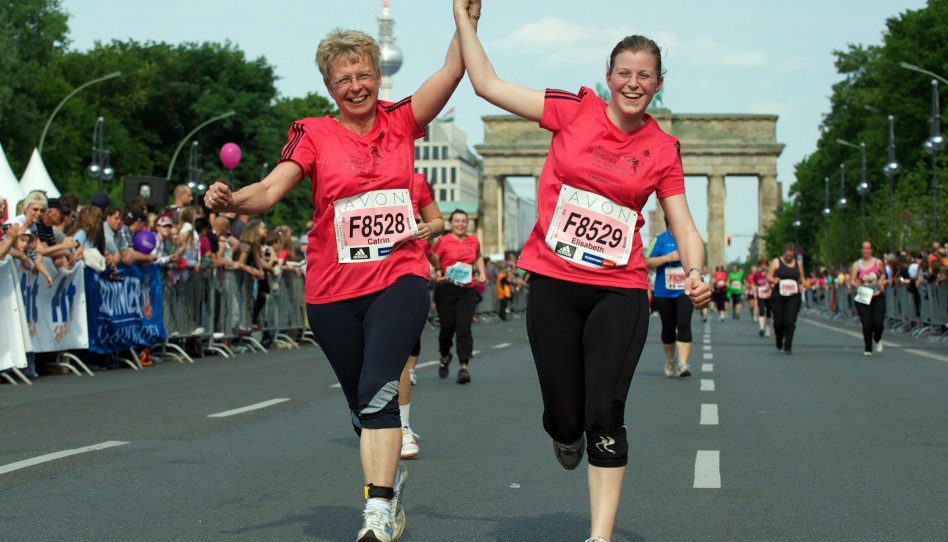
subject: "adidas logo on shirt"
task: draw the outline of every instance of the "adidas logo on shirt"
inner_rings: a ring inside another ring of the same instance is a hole
[[[566,243],[558,242],[555,251],[557,254],[566,258],[573,258],[575,247]]]
[[[368,250],[364,247],[354,248],[350,249],[350,258],[353,260],[364,260],[369,259],[369,255]]]

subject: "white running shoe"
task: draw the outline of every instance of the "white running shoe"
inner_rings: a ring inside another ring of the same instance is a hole
[[[876,343],[876,352],[880,353],[883,352],[883,344],[881,340]]]
[[[765,331],[765,337],[770,337],[771,335],[771,333],[770,328],[766,328]]]
[[[409,379],[412,386],[417,385],[417,379],[415,371],[415,369],[411,368],[409,370]]]
[[[393,486],[394,492],[394,496],[391,502],[392,508],[391,516],[392,534],[392,540],[397,541],[401,536],[405,528],[406,522],[405,512],[402,507],[401,498],[403,490],[408,478],[407,469],[404,463],[399,462]]]
[[[402,427],[402,434],[401,457],[402,459],[415,458],[419,453],[419,448],[415,436],[410,427]]]
[[[363,512],[364,521],[362,529],[358,532],[357,542],[391,542],[398,539],[393,536],[392,516],[383,512],[367,510]]]
[[[865,351],[864,354],[865,357],[872,357],[872,355],[873,355],[871,351]]]
[[[690,368],[689,364],[682,362],[678,364],[678,377],[688,377],[691,375]]]
[[[670,378],[674,376],[675,372],[675,367],[674,363],[670,361],[666,361],[664,367],[664,373],[666,377]]]

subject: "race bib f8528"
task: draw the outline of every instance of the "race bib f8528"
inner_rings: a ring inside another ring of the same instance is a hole
[[[398,244],[413,237],[417,232],[409,189],[404,189],[371,191],[333,202],[335,213],[334,224],[339,263],[360,263],[384,260]]]
[[[594,268],[609,268],[627,266],[632,250],[633,236],[638,215],[635,210],[620,205],[601,195],[564,185],[561,189],[545,241],[549,248],[560,257],[578,264]]]

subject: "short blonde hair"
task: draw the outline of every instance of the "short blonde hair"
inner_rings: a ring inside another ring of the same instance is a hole
[[[42,192],[34,191],[28,194],[26,198],[22,202],[24,211],[30,207],[30,206],[37,205],[41,206],[44,209],[48,208],[48,201],[45,195]]]
[[[371,36],[361,31],[337,28],[332,31],[319,43],[315,58],[316,64],[328,88],[331,84],[331,64],[341,60],[351,63],[357,62],[364,57],[370,59],[377,75],[381,73],[381,52],[377,42]]]

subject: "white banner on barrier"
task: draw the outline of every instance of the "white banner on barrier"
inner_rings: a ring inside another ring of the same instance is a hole
[[[74,349],[87,349],[89,345],[88,321],[86,309],[84,271],[84,265],[80,262],[70,270],[60,269],[53,279],[52,286],[47,288],[43,278],[30,272],[20,270],[18,278],[23,294],[27,323],[34,352],[56,352]]]
[[[8,256],[0,260],[0,315],[9,315],[8,324],[0,325],[0,370],[5,370],[13,367],[22,368],[27,367],[26,353],[32,351],[23,304],[23,299],[18,285],[16,269],[12,259]]]

